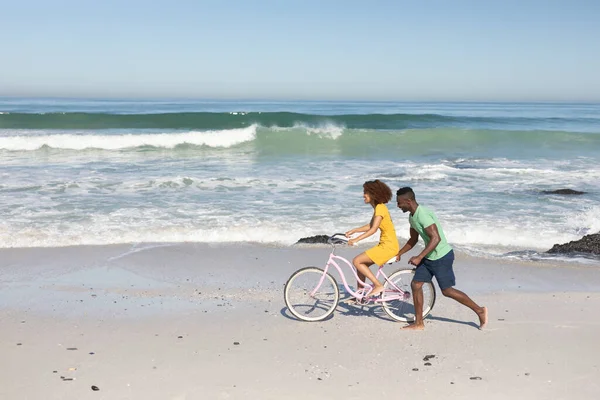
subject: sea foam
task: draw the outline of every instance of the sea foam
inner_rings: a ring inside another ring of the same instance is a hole
[[[29,135],[7,136],[0,137],[0,149],[15,151],[30,151],[39,149],[45,146],[57,149],[79,150],[88,149],[116,150],[146,146],[169,149],[185,144],[218,148],[228,148],[255,139],[257,126],[253,125],[246,128],[210,131],[192,131],[181,133],[176,133],[116,134],[80,134],[62,133],[38,135]]]

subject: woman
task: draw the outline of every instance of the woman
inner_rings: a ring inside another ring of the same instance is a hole
[[[381,231],[379,244],[360,254],[353,259],[353,263],[357,270],[358,276],[360,280],[356,285],[360,288],[364,287],[360,281],[364,282],[366,276],[373,282],[373,289],[369,295],[374,296],[379,295],[384,289],[383,285],[379,282],[369,268],[373,264],[380,266],[384,264],[397,255],[399,251],[399,247],[394,226],[386,204],[392,199],[392,193],[389,187],[384,183],[378,180],[365,182],[363,186],[363,192],[364,202],[371,205],[374,209],[374,213],[369,224],[348,231],[345,235],[348,237],[356,233],[362,233],[361,235],[348,241],[349,246],[371,236],[379,230]]]

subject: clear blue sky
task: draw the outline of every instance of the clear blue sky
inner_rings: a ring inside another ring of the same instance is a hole
[[[246,0],[242,1],[162,0],[0,0],[0,96],[227,98],[264,99],[445,100],[600,101],[600,1],[594,0],[468,0],[355,1],[351,0]]]

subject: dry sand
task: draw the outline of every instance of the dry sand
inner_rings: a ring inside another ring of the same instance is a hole
[[[0,250],[0,400],[35,399],[362,399],[368,396],[426,399],[440,398],[473,399],[600,399],[600,265],[571,266],[484,260],[458,255],[456,264],[457,286],[490,310],[489,328],[478,331],[473,312],[440,295],[423,332],[404,332],[377,307],[364,307],[341,304],[332,319],[317,323],[302,323],[291,318],[283,303],[282,287],[291,273],[302,266],[323,264],[329,251],[326,247],[284,248],[257,246],[175,244],[165,245],[115,246]],[[340,253],[350,257],[359,250],[346,248]],[[386,266],[390,271],[405,264]]]

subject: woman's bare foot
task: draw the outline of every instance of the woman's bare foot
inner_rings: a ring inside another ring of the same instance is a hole
[[[480,323],[479,330],[484,329],[488,321],[488,312],[487,307],[482,307],[482,310],[478,312],[477,311],[478,318],[479,316]]]
[[[370,297],[374,297],[377,296],[384,291],[384,287],[385,286],[381,285],[379,286],[374,287],[374,289],[368,294]]]
[[[424,323],[422,322],[420,323],[413,323],[405,326],[400,329],[404,330],[424,330]]]

